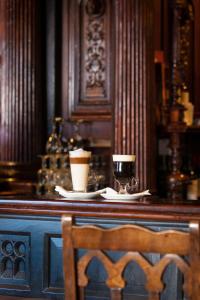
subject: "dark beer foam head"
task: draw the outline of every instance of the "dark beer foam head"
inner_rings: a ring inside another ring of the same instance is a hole
[[[114,161],[119,161],[123,162],[121,161],[128,162],[133,162],[135,161],[135,157],[137,156],[133,155],[128,155],[118,154],[114,154],[113,156],[112,154],[113,160]]]

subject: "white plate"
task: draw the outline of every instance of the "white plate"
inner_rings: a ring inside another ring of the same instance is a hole
[[[100,191],[90,192],[80,192],[68,191],[63,188],[59,186],[56,186],[55,190],[62,196],[69,199],[74,200],[86,199],[90,199],[94,198],[98,196],[104,192],[105,192],[105,189],[99,190]]]
[[[149,192],[149,190],[147,190],[140,193],[128,194],[116,194],[102,193],[101,196],[106,199],[109,200],[136,200],[142,197],[149,195],[152,195]]]

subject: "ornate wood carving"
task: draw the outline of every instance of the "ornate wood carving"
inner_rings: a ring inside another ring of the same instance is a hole
[[[10,235],[10,236],[1,233],[0,238],[1,238],[0,245],[0,266],[1,264],[0,273],[0,284],[5,283],[8,279],[12,281],[18,280],[20,285],[25,285],[27,280],[27,276],[29,256],[29,238],[26,236],[14,235]]]
[[[27,170],[22,170],[26,179],[33,176],[33,172],[31,170],[33,161],[36,160],[37,156],[42,150],[42,142],[44,131],[42,108],[43,96],[41,92],[41,63],[40,59],[41,55],[40,40],[41,33],[40,22],[40,1],[22,0],[1,0],[1,8],[3,9],[4,21],[3,38],[0,43],[4,45],[1,50],[2,62],[1,70],[0,111],[1,116],[0,125],[0,141],[1,147],[0,156],[1,164],[4,169],[4,176],[7,168],[13,167],[13,176],[9,173],[8,177],[17,177],[23,168],[27,165]],[[16,165],[18,170],[14,172]]]
[[[89,10],[89,4],[92,1],[87,1],[86,8],[87,16],[86,18],[87,22],[84,39],[85,43],[85,64],[83,67],[83,73],[81,77],[84,83],[83,86],[82,94],[88,97],[101,97],[106,96],[106,68],[107,70],[106,63],[106,54],[105,35],[106,37],[104,22],[103,17],[104,19],[103,13],[106,9],[99,7],[99,13],[95,11],[93,12],[91,7]]]
[[[63,79],[62,89],[63,99],[63,110],[65,118],[92,120],[110,119],[111,115],[111,86],[110,66],[111,62],[110,58],[111,46],[110,32],[111,20],[111,7],[112,1],[96,0],[90,0],[74,1],[63,1],[63,71],[62,75]]]
[[[159,299],[159,294],[163,291],[164,285],[162,281],[162,277],[167,267],[171,262],[175,263],[180,270],[185,274],[185,279],[187,283],[184,287],[186,295],[191,295],[191,280],[192,276],[190,268],[188,264],[184,259],[179,256],[175,254],[167,254],[162,257],[155,265],[152,265],[141,253],[137,252],[129,252],[120,258],[117,262],[113,263],[109,257],[106,254],[99,250],[92,250],[94,251],[89,251],[79,260],[78,265],[78,285],[82,287],[86,287],[88,283],[88,279],[86,275],[86,270],[89,264],[94,257],[97,257],[104,267],[108,275],[108,278],[106,282],[108,287],[112,289],[118,289],[118,292],[121,292],[121,289],[125,287],[126,283],[122,275],[129,262],[134,261],[143,269],[147,279],[146,287],[150,292],[151,297],[156,297],[151,299]],[[152,278],[155,280],[152,283]],[[116,274],[120,274],[117,277]]]
[[[142,226],[130,225],[125,225],[109,229],[104,229],[94,226],[72,226],[72,216],[67,215],[62,217],[63,249],[66,297],[76,300],[76,284],[83,289],[88,283],[88,277],[86,273],[86,269],[91,260],[95,257],[102,263],[107,273],[106,285],[111,289],[111,293],[117,297],[112,299],[121,299],[121,291],[125,286],[125,281],[122,275],[127,264],[133,260],[137,262],[144,272],[146,277],[146,289],[148,292],[148,300],[157,300],[161,299],[160,295],[163,290],[164,286],[162,279],[166,268],[169,264],[173,262],[183,274],[185,279],[183,289],[186,296],[190,299],[196,300],[199,295],[199,285],[200,281],[199,276],[200,269],[199,254],[199,226],[198,222],[191,223],[189,227],[189,232],[184,232],[172,230],[168,230],[161,232],[152,231]],[[118,251],[129,251],[115,262],[111,261],[109,254],[104,253],[105,250]],[[163,254],[158,262],[151,264],[142,253],[158,253]],[[86,249],[86,253],[75,263],[74,249]],[[189,262],[184,256],[189,255]],[[77,275],[78,282],[76,282],[76,269]]]
[[[114,102],[115,106],[114,111],[114,147],[113,152],[127,154],[132,153],[136,154],[136,170],[137,176],[140,180],[140,189],[149,187],[153,190],[155,186],[155,159],[154,155],[155,151],[154,146],[155,145],[154,122],[155,111],[153,111],[155,99],[153,95],[153,87],[152,80],[154,72],[154,52],[152,40],[153,40],[153,1],[135,0],[137,1],[115,0],[115,30],[116,34],[115,41],[116,48],[115,59],[115,89]]]

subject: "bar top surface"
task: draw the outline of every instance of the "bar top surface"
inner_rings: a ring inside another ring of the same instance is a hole
[[[135,201],[115,201],[105,200],[101,198],[81,200],[75,200],[65,199],[59,196],[54,196],[48,197],[44,196],[24,195],[0,195],[0,214],[34,215],[39,215],[60,216],[65,213],[79,216],[117,218],[131,218],[148,219],[164,221],[170,220],[173,221],[181,221],[200,220],[200,201],[179,201],[175,203],[167,199],[163,199],[153,196],[144,197]]]

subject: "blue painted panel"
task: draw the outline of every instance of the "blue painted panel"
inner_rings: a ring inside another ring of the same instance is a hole
[[[49,288],[49,281],[50,275],[54,273],[52,268],[56,268],[61,265],[60,259],[57,264],[53,259],[54,255],[53,253],[51,260],[54,263],[49,270],[48,258],[49,254],[49,250],[46,243],[46,236],[59,236],[60,244],[61,246],[61,229],[60,218],[34,216],[30,216],[0,215],[0,242],[2,246],[1,248],[0,258],[3,262],[0,269],[0,294],[2,294],[32,297],[41,297],[45,294],[50,295],[55,292],[59,295],[62,291],[61,298],[63,298],[63,289],[59,290],[56,285],[56,280],[53,289]],[[62,272],[59,271],[60,282],[59,286],[62,286]],[[14,268],[13,267],[13,261],[15,261]],[[54,246],[52,251],[55,252]],[[54,257],[58,257],[56,253]],[[7,269],[5,271],[5,265]]]
[[[63,288],[64,283],[63,282],[63,273],[62,254],[62,238],[60,237],[56,237],[50,236],[49,239],[49,252],[50,250],[49,257],[50,257],[49,262],[49,286],[52,288]]]
[[[0,267],[1,265],[0,272],[0,287],[7,285],[12,285],[11,288],[26,289],[30,289],[30,235],[27,233],[16,233],[15,235],[10,232],[0,230]]]
[[[64,298],[63,289],[62,254],[61,222],[59,217],[31,216],[0,215],[0,294],[14,295],[32,297],[45,297],[58,300]],[[87,300],[94,300],[98,299],[105,300],[109,299],[109,292],[105,285],[106,272],[102,268],[98,261],[94,260],[88,268],[88,273],[92,279],[92,281],[87,289]],[[143,274],[133,262],[125,269],[125,274],[128,284],[124,291],[124,300],[135,299],[147,299],[144,287],[145,283],[145,279]],[[165,276],[165,282],[170,284],[170,288],[166,288],[162,296],[161,300],[182,300],[182,293],[178,287],[180,286],[181,277],[175,266],[170,265]],[[187,224],[183,223],[162,223],[132,220],[128,220],[128,223],[144,225],[157,230],[162,230],[170,228],[175,228],[187,230]],[[111,227],[127,223],[126,220],[110,220],[91,218],[76,218],[76,224],[95,224],[104,227]],[[155,255],[149,255],[150,261],[154,262],[160,257]],[[121,253],[111,253],[112,259],[116,260]],[[81,250],[78,255],[83,255]]]

